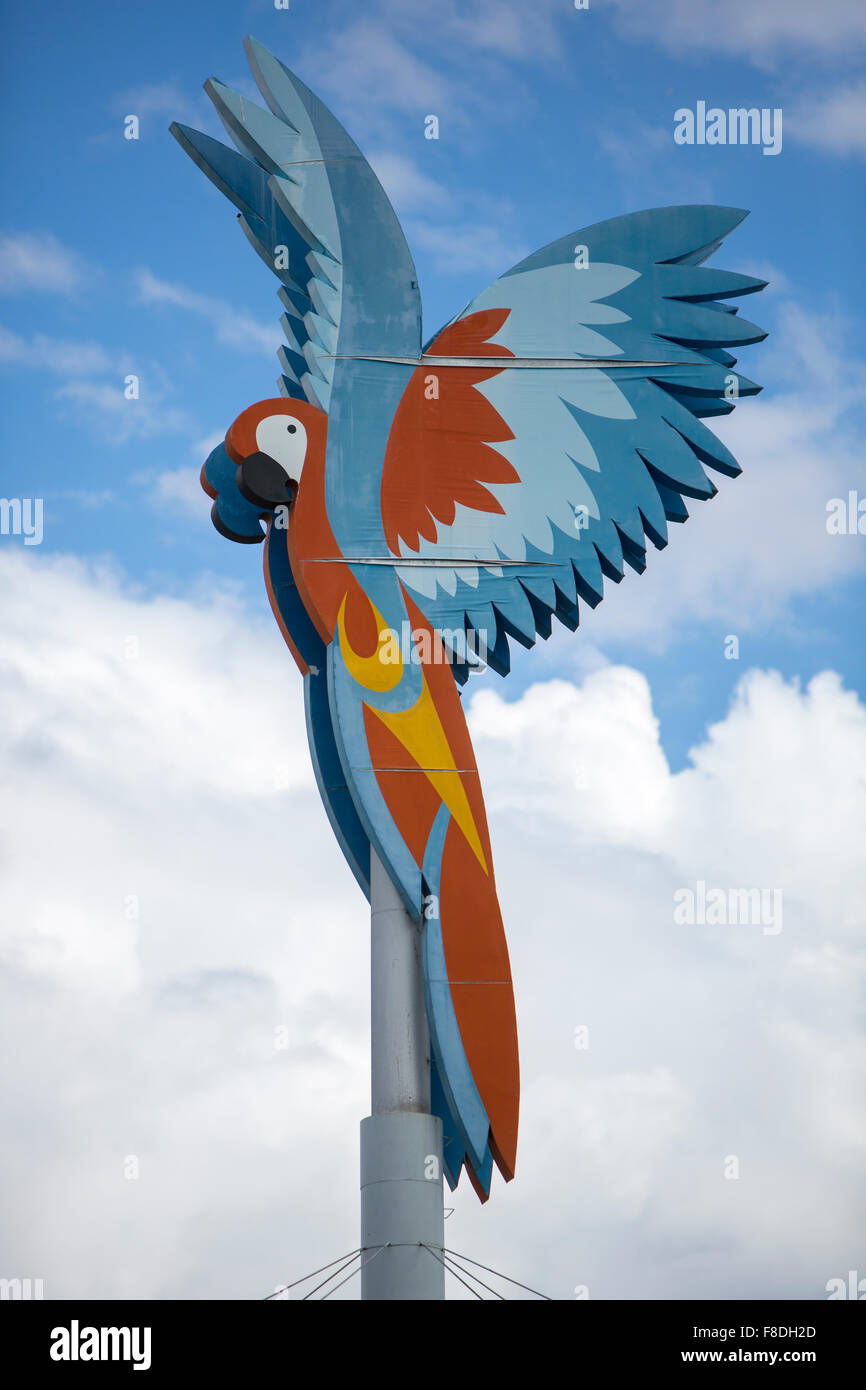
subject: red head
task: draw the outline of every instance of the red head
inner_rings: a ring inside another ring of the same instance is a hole
[[[249,500],[269,510],[293,500],[298,490],[302,472],[307,461],[323,464],[327,429],[327,416],[318,408],[305,401],[280,397],[258,402],[243,411],[229,428],[225,442],[226,452],[238,466],[238,488]]]

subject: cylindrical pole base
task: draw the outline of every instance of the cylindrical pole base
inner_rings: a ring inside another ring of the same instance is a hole
[[[423,992],[421,960],[421,932],[408,913],[394,885],[375,852],[371,850],[371,1109],[374,1114],[396,1111],[430,1112],[430,1045]]]
[[[444,1219],[442,1173],[442,1122],[432,1115],[409,1111],[375,1114],[361,1121],[361,1238],[362,1243],[361,1300],[444,1300],[444,1266],[441,1261],[444,1241]]]

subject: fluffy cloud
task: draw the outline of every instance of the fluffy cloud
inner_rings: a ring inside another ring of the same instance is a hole
[[[0,235],[0,292],[8,294],[34,291],[65,295],[74,293],[91,273],[80,256],[71,251],[52,234],[43,232]]]
[[[829,56],[848,55],[866,45],[866,11],[849,0],[829,0],[818,6],[810,0],[764,0],[759,6],[747,0],[669,0],[665,5],[648,7],[642,0],[612,0],[619,14],[620,32],[626,36],[658,42],[677,53],[684,50],[736,55],[758,64],[774,63],[780,56],[800,53]]]
[[[202,118],[202,113],[212,110],[203,100],[191,102],[176,79],[142,84],[119,93],[114,97],[111,104],[113,112],[121,118],[129,114],[145,117],[153,116],[163,118],[165,124],[175,119],[193,125]]]
[[[457,96],[451,82],[424,59],[415,55],[394,35],[392,26],[377,16],[370,18],[365,16],[346,28],[338,28],[328,42],[319,42],[303,55],[305,71],[310,70],[312,84],[340,94],[342,117],[375,121],[384,101],[391,110],[399,111],[420,121],[427,112],[441,113],[457,104]]]
[[[447,208],[454,202],[454,195],[419,169],[414,161],[404,156],[390,152],[385,151],[371,154],[369,160],[398,214],[403,215],[435,209]]]
[[[471,721],[491,817],[518,998],[523,1070],[523,1181],[502,1194],[513,1221],[460,1210],[469,1253],[483,1241],[498,1268],[528,1270],[560,1297],[580,1283],[602,1297],[819,1297],[834,1271],[854,1266],[862,1199],[855,1196],[866,1135],[856,1096],[866,1064],[857,1000],[864,983],[866,894],[860,849],[866,797],[857,769],[866,754],[866,709],[827,672],[802,691],[772,674],[753,672],[743,681],[727,718],[709,730],[687,770],[672,777],[660,751],[648,684],[628,668],[605,668],[582,683],[546,682],[510,705],[488,690],[475,697]],[[783,930],[766,935],[760,926],[677,926],[672,917],[673,894],[700,881],[715,887],[781,888]],[[724,1179],[724,1163],[733,1156],[740,1164],[739,1180]],[[589,1049],[575,1047],[575,1028],[588,1028]]]
[[[513,62],[545,64],[560,58],[581,41],[581,25],[593,23],[597,16],[577,12],[569,0],[538,0],[530,7],[521,0],[438,0],[434,23],[425,8],[407,6],[400,0],[377,0],[365,8],[363,19],[344,29],[330,45],[319,44],[303,54],[304,65],[359,115],[375,120],[374,106],[381,97],[391,108],[415,113],[422,105],[435,112],[455,104],[456,88],[430,58],[437,53],[470,71],[482,62],[489,69],[502,71]],[[612,0],[611,9],[619,36],[642,45],[652,43],[675,54],[729,55],[768,69],[789,58],[851,58],[866,46],[866,14],[856,0],[828,0],[820,6],[803,0],[665,0],[664,5],[647,5],[644,0]]]
[[[29,1041],[6,1099],[31,1113],[12,1140],[10,1182],[23,1198],[2,1243],[7,1261],[44,1267],[50,1293],[227,1290],[263,1293],[320,1245],[354,1240],[355,1194],[339,1170],[352,1171],[357,1116],[364,1112],[365,918],[315,804],[298,685],[276,629],[244,619],[229,593],[201,605],[122,596],[109,573],[92,580],[73,562],[25,570],[4,556],[4,584],[19,615],[5,645],[4,726],[12,748],[2,852],[6,874],[3,992],[25,991],[5,1021]],[[257,1215],[265,1190],[279,1209],[290,1186],[294,1195],[269,1252],[239,1253],[241,1274],[212,1279],[214,1213],[231,1191],[233,1241],[245,1245],[244,1225],[265,1234]],[[191,1247],[168,1257],[162,1211]],[[141,1161],[141,1181],[125,1181],[122,1164],[129,1154]],[[324,1176],[308,1217],[295,1202]]]
[[[119,369],[119,362],[113,362],[107,351],[99,343],[67,341],[39,333],[32,333],[26,338],[0,326],[0,362],[12,366],[34,368],[42,372],[75,378],[92,376]]]
[[[501,274],[528,254],[527,249],[518,241],[502,233],[498,226],[470,222],[444,225],[413,219],[407,223],[406,231],[410,244],[429,255],[436,271],[456,274],[472,271],[477,271],[494,277]]]
[[[793,111],[786,121],[788,130],[803,142],[820,150],[841,155],[866,154],[866,82],[862,81],[853,85],[839,88],[823,96],[807,101]]]
[[[531,9],[515,0],[439,0],[434,27],[423,10],[415,10],[402,4],[400,0],[379,0],[378,11],[380,22],[391,30],[429,49],[431,44],[451,53],[466,54],[473,63],[484,57],[537,61],[552,58],[561,52],[563,31],[572,17],[557,0],[539,0]]]
[[[192,432],[194,424],[186,409],[171,404],[172,386],[161,364],[146,361],[124,349],[112,349],[92,340],[70,340],[34,331],[25,336],[0,325],[0,364],[11,369],[35,371],[46,381],[55,381],[54,396],[64,411],[98,438],[115,445],[165,434]],[[5,254],[10,285],[4,286],[0,267],[0,288],[10,288],[13,279],[25,288],[60,288],[50,283],[36,284],[43,244],[53,239],[27,235],[0,244],[0,261]],[[139,296],[147,302],[178,302],[181,288],[163,284],[144,273],[139,283]],[[220,304],[191,294],[192,308],[202,315],[220,318]],[[126,378],[131,373],[145,383],[145,391],[136,398],[126,397]],[[238,319],[238,332],[246,346],[259,330],[249,320]],[[61,258],[52,264],[66,283],[77,260],[70,256],[66,265]],[[228,336],[229,328],[216,323],[218,334]],[[271,335],[272,346],[277,340],[276,330]]]
[[[200,521],[207,520],[207,513],[201,504],[202,490],[200,478],[200,470],[193,468],[182,468],[159,473],[155,478],[153,499],[157,505],[168,504],[173,507],[179,503],[185,514]]]
[[[167,404],[165,391],[156,383],[147,399],[127,398],[123,384],[89,380],[74,380],[60,386],[56,392],[56,398],[70,406],[77,418],[86,423],[95,435],[120,446],[134,439],[146,439],[165,434],[188,433],[195,427],[187,410]],[[157,368],[152,377],[158,383],[161,374]]]
[[[184,285],[168,283],[159,279],[145,268],[136,273],[136,289],[140,302],[149,305],[167,305],[184,310],[209,323],[214,328],[218,342],[244,352],[264,353],[272,357],[283,340],[279,327],[260,323],[248,315],[236,310],[224,300],[194,292]]]
[[[357,1122],[367,1109],[368,971],[365,906],[333,842],[309,772],[298,678],[269,615],[247,613],[227,589],[184,600],[147,597],[74,562],[8,553],[0,558],[10,615],[0,720],[5,769],[2,1013],[9,1067],[2,1078],[8,1160],[4,1276],[45,1277],[47,1296],[258,1297],[357,1244]],[[447,1228],[449,1244],[561,1299],[582,1283],[596,1296],[822,1296],[826,1280],[853,1267],[865,1135],[854,1103],[866,1063],[857,1010],[864,972],[861,844],[866,710],[827,672],[804,690],[754,671],[683,773],[671,775],[660,747],[649,686],[633,669],[607,666],[575,684],[548,681],[510,704],[488,689],[476,694],[469,714],[487,795],[517,990],[524,1090],[519,1176],[482,1210],[461,1186]],[[672,894],[700,879],[724,887],[781,886],[784,927],[676,925]],[[731,1155],[740,1160],[739,1180],[723,1177]],[[141,1167],[137,1181],[123,1176],[132,1155]]]

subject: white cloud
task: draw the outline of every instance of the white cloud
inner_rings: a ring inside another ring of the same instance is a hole
[[[303,72],[314,89],[323,87],[339,96],[338,112],[342,111],[346,120],[349,112],[358,117],[375,119],[383,104],[412,116],[423,134],[423,115],[430,113],[439,114],[456,107],[456,97],[451,83],[433,66],[414,54],[394,36],[393,26],[365,17],[348,27],[335,31],[329,42],[318,43],[304,55]]]
[[[157,304],[168,305],[186,310],[210,323],[216,331],[217,341],[238,350],[266,353],[272,356],[283,341],[281,332],[277,324],[262,324],[218,298],[197,293],[182,285],[168,283],[157,278],[146,268],[136,274],[136,288],[140,302],[151,305]]]
[[[399,154],[383,151],[369,155],[369,161],[395,208],[402,215],[414,212],[450,207],[454,197],[437,182],[421,171],[413,160]]]
[[[785,117],[786,130],[802,142],[818,149],[843,156],[866,154],[866,80],[856,84],[836,89],[826,95],[815,97],[805,102]]]
[[[529,58],[537,60],[556,56],[562,49],[559,21],[563,18],[562,5],[553,0],[528,6],[519,2],[502,4],[497,0],[473,0],[468,5],[462,0],[449,0],[441,8],[443,34],[471,50],[482,50],[499,56],[524,62]]]
[[[459,193],[446,189],[423,171],[415,160],[396,153],[382,152],[372,155],[370,162],[403,223],[411,253],[424,252],[430,255],[434,269],[441,272],[459,274],[472,271],[493,275],[500,274],[527,254],[527,249],[519,242],[502,233],[502,224],[509,226],[513,220],[513,209],[508,205],[495,206],[475,190]]]
[[[185,410],[167,404],[163,393],[157,386],[136,398],[127,398],[122,380],[116,384],[93,380],[69,381],[57,390],[56,397],[60,402],[69,402],[94,433],[115,444],[122,445],[133,439],[143,439],[165,434],[189,432],[193,427],[190,417]]]
[[[209,100],[199,88],[191,97],[177,78],[143,83],[114,94],[108,103],[108,108],[113,118],[111,126],[88,138],[88,143],[104,147],[124,140],[124,123],[127,116],[134,115],[140,120],[139,138],[143,139],[164,137],[171,122],[176,121],[191,126],[225,142],[225,131]],[[246,94],[249,78],[240,89]]]
[[[200,480],[200,470],[190,467],[164,471],[157,475],[154,481],[154,497],[159,503],[180,504],[184,511],[200,518],[208,516]]]
[[[771,296],[782,295],[790,297],[794,294],[794,286],[786,273],[776,264],[766,260],[751,258],[738,263],[738,271],[743,274],[764,280],[768,283],[760,293],[760,298],[752,302],[758,306]],[[756,316],[761,317],[759,311]]]
[[[646,174],[647,170],[655,161],[669,153],[672,142],[672,129],[651,125],[644,119],[633,116],[628,123],[628,127],[615,130],[604,126],[596,131],[598,147],[622,176],[634,179]]]
[[[215,430],[194,442],[191,447],[191,453],[193,458],[203,463],[216,446],[224,441],[226,432],[222,430]]]
[[[672,777],[660,752],[648,685],[636,672],[615,668],[593,673],[578,690],[563,682],[536,686],[510,707],[489,691],[475,696],[470,719],[487,799],[517,990],[523,1061],[523,1132],[542,1136],[532,1156],[531,1196],[514,1185],[504,1193],[502,1223],[487,1235],[489,1262],[513,1273],[515,1226],[523,1243],[522,1263],[564,1296],[578,1283],[589,1283],[592,1297],[821,1297],[827,1279],[857,1262],[855,1231],[862,1220],[862,1195],[855,1195],[866,1139],[856,1096],[866,1070],[858,1000],[866,975],[863,930],[866,894],[858,827],[866,813],[866,789],[857,770],[866,754],[866,709],[827,672],[804,691],[772,674],[749,673],[727,717],[711,729],[688,769]],[[763,936],[759,927],[673,926],[672,893],[701,879],[715,886],[782,887],[785,925],[777,937]],[[475,1213],[460,1214],[475,1242],[488,1230]],[[573,1049],[573,1032],[580,1024],[589,1028],[589,1051]],[[740,1159],[739,1181],[722,1176],[727,1155]],[[818,1187],[829,1199],[817,1212],[807,1197]]]
[[[439,118],[444,133],[458,131],[464,141],[473,140],[480,122],[502,119],[502,101],[485,96],[485,87],[504,94],[512,114],[534,100],[516,73],[515,62],[547,61],[561,52],[562,0],[537,0],[530,9],[519,0],[439,0],[434,15],[423,6],[408,6],[400,0],[375,0],[357,21],[334,31],[333,36],[305,47],[297,59],[297,70],[314,89],[330,95],[335,112],[364,148],[378,140],[394,141],[398,115],[409,146],[424,137],[423,118],[432,113]],[[566,11],[566,23],[574,16]]]
[[[456,274],[471,271],[478,271],[495,277],[503,273],[527,254],[528,250],[519,242],[508,238],[498,226],[467,222],[437,225],[420,219],[413,219],[406,223],[407,238],[411,246],[416,246],[430,255],[435,269],[442,272]]]
[[[113,489],[107,488],[95,490],[76,488],[57,489],[53,494],[58,500],[68,499],[86,510],[97,510],[108,507],[116,502],[117,494]]]
[[[368,108],[383,100],[408,112],[427,102],[432,112],[447,106],[456,90],[434,65],[430,55],[447,55],[452,64],[548,62],[560,58],[582,42],[581,25],[594,22],[595,16],[575,10],[570,0],[538,0],[530,7],[521,0],[438,0],[434,24],[425,8],[407,6],[400,0],[381,0],[366,9],[364,18],[325,50],[320,47],[304,54],[304,65],[353,106]],[[645,0],[611,0],[618,32],[641,45],[650,41],[680,56],[683,52],[738,56],[759,66],[772,66],[785,57],[847,58],[861,51],[866,41],[866,14],[856,0],[828,0],[824,6],[801,0],[665,0],[664,5],[647,5]]]
[[[799,53],[809,56],[846,56],[866,45],[866,13],[862,5],[846,0],[829,0],[819,5],[810,0],[763,0],[759,5],[750,0],[667,0],[667,4],[649,6],[642,0],[613,0],[621,34],[641,42],[651,40],[677,53],[684,51],[704,51],[714,54],[733,54],[760,65],[775,62],[780,56]]]
[[[9,1184],[17,1198],[3,1219],[7,1270],[45,1277],[47,1296],[259,1297],[357,1244],[357,1121],[367,1111],[367,909],[333,841],[312,782],[298,676],[271,620],[250,615],[219,585],[198,599],[147,598],[75,562],[0,554],[10,600],[0,712],[6,806],[0,851],[4,864],[3,1030],[17,1063],[2,1075]],[[828,672],[803,691],[771,674],[750,673],[727,717],[711,729],[688,770],[672,776],[660,749],[648,684],[636,671],[605,667],[577,686],[561,680],[533,688],[513,705],[481,690],[469,713],[486,792],[517,991],[523,1067],[523,1115],[518,1177],[482,1211],[467,1187],[455,1194],[448,1243],[560,1299],[587,1282],[593,1297],[822,1297],[826,1280],[856,1265],[864,1139],[857,1109],[864,1068],[860,999],[864,978],[862,824],[866,710]],[[672,893],[699,878],[725,885],[781,884],[785,893],[784,931],[674,925]],[[125,1181],[122,1162],[133,1153],[142,1164],[139,1181]],[[740,1180],[723,1179],[728,1154],[740,1157]],[[576,1026],[589,1026],[589,1050],[574,1048]],[[288,1028],[286,1049],[274,1049],[274,1028]]]
[[[667,805],[654,799],[658,793],[666,797],[665,760],[657,741],[657,731],[645,678],[627,667],[606,667],[593,674],[581,691],[566,681],[555,680],[531,687],[519,701],[509,703],[493,690],[479,691],[473,702],[473,716],[489,740],[501,748],[503,775],[497,769],[492,786],[497,805],[519,814],[521,808],[542,826],[548,817],[560,824],[565,807],[569,820],[602,842],[627,840],[642,843],[647,828],[664,820]],[[509,750],[519,750],[525,766],[516,780]],[[590,721],[596,725],[596,738],[591,744],[579,731]],[[598,703],[601,696],[608,702],[608,716],[602,725],[598,718]],[[635,785],[645,790],[652,800],[635,799]],[[573,757],[577,740],[583,753]],[[557,737],[551,739],[551,725],[556,727]]]
[[[66,295],[74,293],[86,279],[87,269],[82,258],[68,248],[52,234],[36,232],[0,235],[0,293],[10,294],[34,291]]]
[[[179,507],[185,516],[193,516],[200,521],[208,520],[210,504],[201,486],[201,470],[203,464],[213,450],[225,437],[224,432],[217,431],[195,442],[188,451],[195,464],[160,471],[146,470],[136,474],[132,481],[146,488],[149,503],[158,507],[169,507],[175,510]]]
[[[120,372],[120,363],[112,360],[107,352],[100,344],[92,342],[74,342],[39,333],[23,337],[0,325],[0,362],[19,367],[27,367],[63,376],[84,377],[106,373],[113,368]]]
[[[470,64],[487,59],[518,59],[522,62],[547,60],[561,53],[563,35],[574,15],[570,5],[564,10],[561,0],[538,0],[530,7],[517,0],[438,0],[434,26],[423,7],[408,7],[399,0],[379,0],[378,4],[367,8],[368,23],[376,23],[380,34],[399,35],[400,39],[429,53],[437,50],[457,62],[464,58]]]
[[[44,378],[59,377],[63,383],[54,390],[54,399],[73,408],[77,416],[94,435],[117,445],[162,434],[190,432],[194,427],[187,411],[168,403],[170,392],[162,367],[150,364],[139,377],[139,397],[129,399],[126,394],[126,377],[131,371],[131,360],[126,352],[113,355],[99,343],[68,341],[37,332],[25,337],[0,326],[0,363],[11,367],[37,370]],[[141,364],[136,362],[134,374],[142,373]],[[74,490],[64,495],[78,497]]]
[[[177,120],[187,122],[196,120],[199,115],[198,107],[190,102],[179,83],[173,80],[141,84],[116,95],[112,103],[113,108],[119,115],[134,114],[140,117],[153,115],[166,117],[170,120]]]

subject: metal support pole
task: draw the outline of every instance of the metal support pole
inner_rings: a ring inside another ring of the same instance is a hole
[[[444,1300],[444,1266],[440,1263],[444,1237],[441,1121],[430,1113],[430,1046],[422,988],[419,932],[377,856],[371,851],[371,1115],[361,1122],[361,1296],[363,1300]]]

